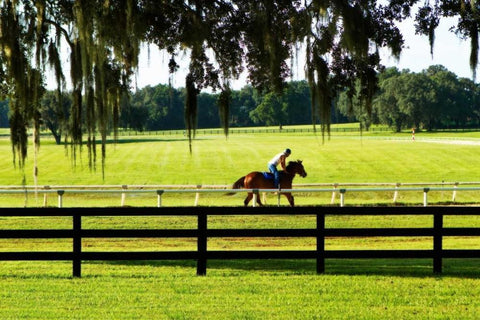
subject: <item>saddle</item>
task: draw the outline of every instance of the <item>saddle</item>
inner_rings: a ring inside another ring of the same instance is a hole
[[[269,172],[262,172],[263,175],[265,179],[270,180],[274,180],[274,176],[273,173]]]

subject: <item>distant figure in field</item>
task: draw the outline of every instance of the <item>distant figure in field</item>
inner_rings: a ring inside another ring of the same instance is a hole
[[[279,186],[280,175],[277,169],[278,164],[280,164],[283,170],[286,171],[286,158],[291,154],[291,150],[288,148],[282,152],[274,156],[268,163],[268,168],[270,172],[274,175],[274,188],[278,188]]]

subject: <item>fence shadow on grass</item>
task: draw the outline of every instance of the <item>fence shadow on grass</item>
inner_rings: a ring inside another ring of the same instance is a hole
[[[139,139],[133,138],[121,138],[117,140],[111,139],[107,139],[106,143],[109,144],[123,144],[133,143],[154,142],[171,142],[188,141],[188,138],[183,138],[185,137],[179,138],[164,138],[160,137],[156,138],[152,138],[137,138]],[[195,139],[198,140],[203,140],[201,139]]]
[[[444,259],[442,274],[433,274],[432,259],[327,259],[325,263],[325,275],[349,275],[353,276],[366,275],[407,277],[433,277],[480,278],[480,259]],[[252,273],[292,275],[316,275],[316,260],[258,260],[252,259],[250,260],[208,260],[207,265],[207,275],[220,273],[234,275]],[[195,274],[196,262],[189,260],[169,260],[165,261],[91,261],[83,263],[105,264],[131,266],[138,266],[188,268]]]
[[[405,277],[414,278],[440,278],[444,277],[474,279],[480,278],[480,259],[444,259],[443,270],[441,274],[433,274],[432,269],[432,261],[428,259],[326,259],[324,276],[334,275],[363,276]],[[159,272],[177,273],[181,276],[186,274],[194,276],[196,271],[196,261],[190,260],[179,260],[147,261],[143,260],[125,261],[86,261],[82,264],[85,269],[84,278],[90,278],[105,275],[112,277],[127,277],[131,278],[153,276],[157,267]],[[208,260],[207,265],[207,276],[212,275],[234,276],[251,274],[292,276],[297,275],[316,275],[316,260],[253,260]],[[32,261],[27,266],[19,268],[18,264],[23,262],[5,262],[13,264],[8,272],[0,275],[0,280],[8,278],[29,279],[47,279],[70,278],[71,263],[67,262],[39,262]],[[64,266],[52,266],[52,264],[60,263]],[[122,271],[115,270],[115,266],[121,267]],[[99,266],[103,271],[98,273]],[[129,273],[128,267],[133,267]],[[142,266],[148,267],[143,271]],[[96,271],[92,272],[92,265]]]

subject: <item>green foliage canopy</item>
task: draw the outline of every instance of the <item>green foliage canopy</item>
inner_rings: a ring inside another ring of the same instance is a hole
[[[477,102],[480,96],[480,87],[471,80],[463,78],[459,78],[453,73],[442,67],[444,66],[432,66],[420,73],[413,73],[408,70],[399,71],[395,68],[390,68],[380,75],[379,85],[380,89],[373,101],[373,114],[377,122],[388,125],[398,132],[403,129],[411,127],[429,130],[443,128],[476,127],[480,124],[479,109]]]

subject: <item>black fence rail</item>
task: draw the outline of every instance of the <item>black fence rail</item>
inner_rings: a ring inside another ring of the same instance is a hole
[[[433,260],[433,272],[438,273],[442,272],[442,258],[480,258],[480,250],[455,249],[443,250],[443,237],[458,236],[464,237],[480,236],[480,227],[445,228],[443,222],[445,216],[456,215],[480,215],[480,207],[431,207],[262,207],[258,208],[244,207],[144,207],[94,208],[0,208],[0,217],[23,217],[27,216],[46,217],[57,216],[72,217],[72,229],[41,229],[25,230],[0,228],[0,239],[34,239],[39,238],[72,239],[73,248],[72,252],[0,252],[0,261],[31,260],[60,260],[73,261],[73,277],[81,277],[81,261],[97,260],[101,261],[116,260],[197,260],[197,275],[205,275],[207,270],[207,260],[215,259],[316,259],[316,273],[323,273],[325,269],[325,259],[427,258]],[[197,251],[160,251],[138,252],[134,251],[108,252],[91,252],[82,250],[82,240],[88,238],[197,238]],[[197,218],[197,228],[186,229],[82,229],[82,218],[93,216],[192,216]],[[208,217],[214,216],[263,215],[313,216],[316,222],[312,228],[252,229],[212,229],[208,227]],[[325,239],[337,237],[432,237],[433,249],[423,250],[325,250]],[[218,251],[208,250],[208,240],[216,237],[295,238],[316,238],[316,250],[238,250]],[[424,228],[325,228],[325,217],[338,215],[365,216],[391,216],[408,215],[432,217],[432,227]]]

